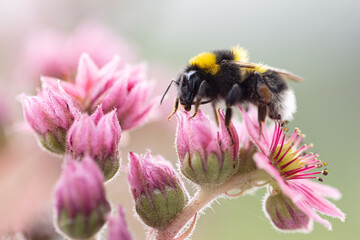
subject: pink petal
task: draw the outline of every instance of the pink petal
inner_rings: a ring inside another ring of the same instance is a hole
[[[92,86],[97,76],[99,69],[89,56],[88,54],[82,54],[80,58],[75,81],[76,85],[83,89],[85,93],[88,93]]]
[[[266,155],[258,152],[259,153],[255,153],[253,158],[258,168],[265,170],[271,177],[273,177],[283,192],[287,196],[294,201],[295,200],[297,200],[298,196],[292,191],[291,190],[278,171],[272,164]]]
[[[262,134],[259,139],[259,126],[257,122],[256,123],[251,120],[248,115],[247,112],[240,107],[239,108],[242,113],[243,118],[249,134],[255,143],[261,150],[261,151],[267,155],[269,155],[269,148],[270,144],[264,134],[264,131],[266,131],[266,126],[267,125],[263,124],[262,129]]]
[[[333,204],[324,198],[319,195],[312,189],[307,186],[308,183],[312,181],[309,180],[301,182],[296,180],[294,181],[289,181],[289,185],[296,191],[300,194],[302,195],[302,199],[312,208],[320,212],[333,217],[337,217],[341,219],[343,222],[345,219],[345,215]]]
[[[296,181],[306,186],[311,189],[315,192],[322,196],[336,200],[339,200],[342,196],[341,192],[337,189],[327,185],[308,180],[307,180],[300,179]]]

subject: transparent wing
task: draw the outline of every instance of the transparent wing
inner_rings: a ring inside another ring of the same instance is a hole
[[[266,65],[266,68],[273,71],[277,72],[278,74],[286,79],[287,79],[299,82],[303,82],[304,80],[305,79],[301,77],[286,70],[273,67],[269,66]],[[233,62],[235,63],[241,67],[252,69],[256,68],[258,66],[262,64],[259,64],[249,62],[245,62],[235,61]]]

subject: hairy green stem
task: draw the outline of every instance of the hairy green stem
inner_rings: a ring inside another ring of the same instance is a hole
[[[220,185],[212,186],[201,186],[199,191],[197,193],[183,210],[179,214],[167,227],[163,229],[158,231],[156,237],[157,240],[168,240],[173,239],[186,224],[189,220],[193,218],[195,214],[201,211],[205,207],[212,201],[218,197],[231,190],[236,189],[242,189],[247,186],[251,185],[253,181],[263,180],[265,176],[262,171],[255,171],[239,175],[235,175],[226,182]]]

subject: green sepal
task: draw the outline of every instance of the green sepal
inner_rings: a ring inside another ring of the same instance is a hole
[[[66,150],[66,135],[67,131],[63,129],[59,128],[54,135],[54,133],[47,132],[45,135],[38,135],[39,139],[39,141],[44,148],[50,152],[57,154],[65,154]]]
[[[119,161],[119,157],[117,156],[113,157],[106,158],[103,166],[99,166],[102,171],[104,175],[105,181],[107,181],[111,179],[117,172],[119,169],[119,165],[120,165]],[[96,162],[98,162],[97,160]]]
[[[187,196],[183,192],[180,186],[176,185],[176,188],[171,187],[167,186],[163,192],[157,189],[154,189],[151,195],[151,199],[148,198],[145,193],[141,194],[137,199],[135,208],[137,212],[146,225],[156,229],[161,229],[166,227],[179,213],[185,206],[187,202]]]
[[[93,210],[89,216],[86,216],[82,213],[77,213],[75,217],[72,218],[69,213],[65,210],[62,211],[57,219],[57,225],[61,232],[72,239],[86,239],[90,238],[96,234],[102,227],[105,223],[106,219],[106,215],[110,212],[110,207],[107,203],[106,207],[105,205],[100,205],[97,209]]]
[[[215,153],[210,153],[206,161],[206,165],[205,168],[200,155],[196,150],[191,159],[188,154],[186,154],[181,169],[182,173],[190,180],[195,183],[199,185],[209,185],[220,184],[224,183],[227,179],[236,173],[239,165],[239,160],[237,159],[234,160],[232,156],[227,149],[224,155],[224,160],[221,166],[221,161]]]

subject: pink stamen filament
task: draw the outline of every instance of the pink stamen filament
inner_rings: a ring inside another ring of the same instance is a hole
[[[313,175],[319,174],[323,173],[320,171],[318,172],[304,174],[296,175],[290,178],[293,179],[299,179],[314,178],[318,178],[314,176],[312,177],[307,177]]]
[[[302,167],[291,170],[285,172],[284,171],[282,175],[287,176],[285,177],[289,177],[299,173],[308,171],[313,169],[317,167],[314,166],[309,166],[311,167]],[[310,174],[316,174],[314,173],[307,173]]]

